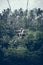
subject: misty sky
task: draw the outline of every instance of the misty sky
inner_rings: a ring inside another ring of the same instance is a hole
[[[17,9],[21,8],[26,9],[27,0],[9,0],[11,7],[11,8],[13,12],[16,8]],[[29,8],[29,10],[35,8],[39,8],[39,7],[43,9],[43,0],[29,0],[28,10]],[[0,12],[4,10],[2,9],[5,9],[9,7],[7,1],[8,0],[0,0]]]

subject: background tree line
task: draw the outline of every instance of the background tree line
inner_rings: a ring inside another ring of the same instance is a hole
[[[30,65],[34,64],[32,65],[42,65],[43,64],[42,59],[43,61],[43,10],[39,9],[41,8],[36,9],[36,8],[32,10],[28,11],[28,10],[23,11],[23,10],[21,7],[18,11],[17,9],[13,12],[11,13],[10,9],[9,8],[5,10],[4,9],[2,13],[0,13],[0,63],[3,65],[3,62],[4,64],[6,60],[7,65],[10,64],[10,65],[14,65],[14,63],[17,65],[17,61],[18,63],[18,65],[23,65],[27,64],[28,65],[29,64]],[[14,30],[18,30],[22,28],[25,30],[24,34],[26,35],[21,38],[19,38],[17,34],[19,34]],[[26,60],[27,63],[25,63]]]

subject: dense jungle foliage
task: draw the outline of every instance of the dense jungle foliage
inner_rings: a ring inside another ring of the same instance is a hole
[[[12,13],[9,8],[5,10],[4,9],[2,13],[0,13],[0,65],[6,65],[4,64],[9,65],[43,65],[43,10],[39,9],[41,8],[36,9],[36,8],[32,10],[29,11],[27,10],[24,11],[21,7],[18,11],[17,9]],[[21,39],[18,35],[18,31],[17,33],[16,30],[20,30],[22,27],[24,30],[24,34],[26,35],[22,36],[22,37]]]

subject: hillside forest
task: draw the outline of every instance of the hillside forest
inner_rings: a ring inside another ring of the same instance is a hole
[[[43,10],[41,10],[41,8],[36,9],[35,7],[33,10],[28,10],[30,11],[26,10],[24,11],[21,7],[18,11],[17,9],[13,11],[15,12],[10,12],[12,11],[8,8],[6,10],[5,8],[2,12],[1,14],[0,12],[0,65],[43,65]]]

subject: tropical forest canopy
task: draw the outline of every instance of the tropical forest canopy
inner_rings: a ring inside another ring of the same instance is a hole
[[[4,12],[0,13],[0,63],[3,65],[3,63],[7,63],[7,65],[9,64],[10,65],[14,65],[15,62],[15,65],[33,65],[31,64],[36,65],[42,65],[43,64],[42,60],[43,62],[43,10],[39,9],[41,8],[36,9],[36,8],[32,10],[28,11],[28,10],[23,11],[23,10],[21,7],[18,11],[17,8],[14,12],[10,12],[12,11],[8,8],[8,9],[2,11]],[[18,31],[22,29],[20,28],[24,29],[23,35],[20,36],[22,37],[19,36]],[[26,64],[25,62],[26,60]]]

